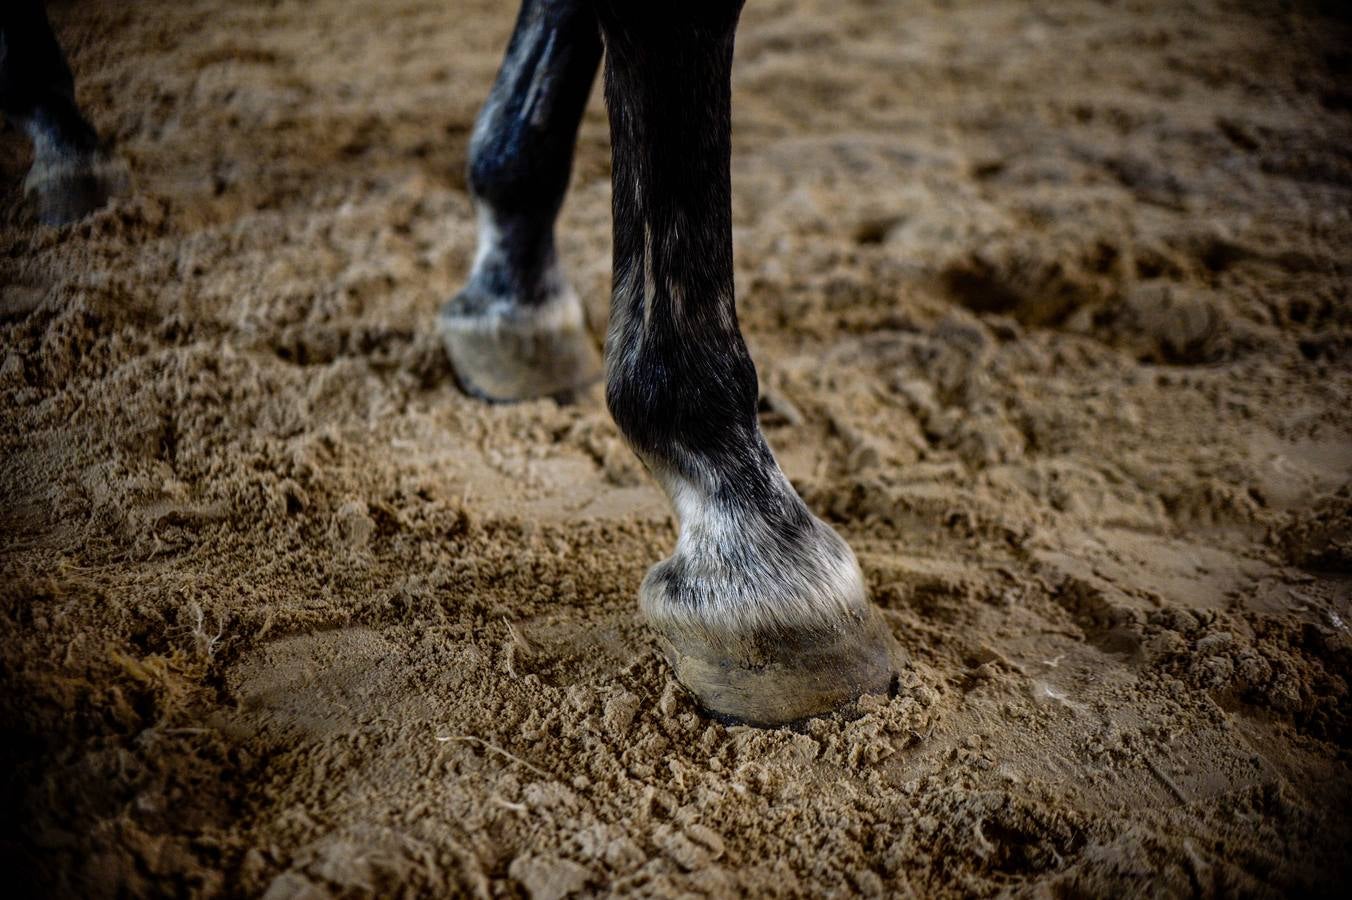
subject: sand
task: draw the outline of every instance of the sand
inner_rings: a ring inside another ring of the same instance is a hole
[[[636,610],[636,586],[676,536],[664,499],[622,444],[599,396],[488,407],[457,391],[431,327],[436,308],[463,283],[475,246],[463,172],[468,134],[512,24],[508,4],[420,0],[242,3],[55,3],[84,106],[129,162],[136,190],[83,222],[56,230],[34,225],[19,188],[31,154],[11,127],[0,139],[0,692],[4,870],[12,888],[48,896],[564,896],[568,895],[1205,896],[1335,895],[1352,872],[1352,354],[1352,29],[1313,4],[916,2],[758,0],[746,11],[735,64],[734,211],[740,313],[762,379],[765,432],[802,496],[856,548],[873,597],[911,660],[895,697],[866,697],[855,716],[766,731],[711,722],[671,678]],[[563,257],[601,335],[610,283],[608,138],[599,89],[587,113],[560,236]]]

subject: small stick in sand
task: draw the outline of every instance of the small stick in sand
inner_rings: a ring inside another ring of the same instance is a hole
[[[1142,756],[1147,766],[1154,775],[1178,800],[1182,804],[1187,804],[1189,799],[1178,784],[1165,774],[1151,756]]]
[[[497,753],[515,762],[520,764],[543,777],[553,779],[554,777],[548,772],[536,766],[500,747],[482,739],[471,735],[453,735],[445,736],[437,735],[435,739],[439,742],[461,741],[478,743],[486,749]]]

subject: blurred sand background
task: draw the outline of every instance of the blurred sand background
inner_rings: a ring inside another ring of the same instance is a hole
[[[510,3],[437,1],[161,2],[53,4],[85,109],[131,163],[137,192],[62,230],[34,226],[19,190],[30,152],[11,126],[0,137],[0,694],[5,872],[22,889],[55,896],[651,895],[1174,896],[1336,894],[1351,874],[1352,654],[1352,51],[1348,25],[1311,3],[752,0],[739,35],[734,84],[734,209],[740,315],[762,376],[764,428],[798,489],[855,546],[874,597],[914,662],[896,698],[867,698],[858,717],[769,732],[709,722],[670,678],[636,612],[636,585],[676,537],[664,500],[621,443],[598,392],[573,405],[484,406],[456,390],[431,327],[436,309],[464,280],[475,246],[464,173],[467,138],[513,23]],[[560,235],[562,255],[601,335],[609,294],[609,149],[599,89],[586,116]]]

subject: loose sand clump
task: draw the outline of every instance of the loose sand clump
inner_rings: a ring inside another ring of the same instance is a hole
[[[323,2],[252,5],[194,2],[53,4],[84,104],[128,160],[137,189],[85,221],[59,230],[36,227],[20,199],[28,152],[13,132],[0,139],[0,714],[6,872],[24,889],[68,896],[715,895],[1045,896],[1335,894],[1352,874],[1349,538],[1352,462],[1352,131],[1348,26],[1305,6],[962,2],[914,6],[798,0],[749,4],[736,52],[733,180],[740,314],[762,375],[764,428],[798,489],[856,548],[873,597],[912,661],[893,697],[867,697],[851,715],[769,732],[710,721],[672,679],[636,612],[636,586],[676,536],[664,500],[622,445],[600,398],[487,407],[456,391],[431,326],[436,309],[463,282],[475,245],[463,174],[466,140],[512,24],[504,4]],[[599,335],[609,288],[609,156],[600,96],[588,108],[559,242]]]

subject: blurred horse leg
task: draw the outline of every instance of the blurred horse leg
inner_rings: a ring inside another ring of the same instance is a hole
[[[35,160],[24,187],[34,202],[39,219],[46,224],[58,225],[73,221],[104,205],[110,197],[125,190],[129,181],[124,165],[101,151],[98,135],[75,103],[73,75],[53,33],[40,0],[6,0],[0,7],[0,110],[31,138]]]
[[[569,178],[576,135],[601,56],[600,38],[591,4],[577,0],[524,0],[497,79],[477,120],[470,146],[469,179],[479,225],[478,251],[466,287],[442,309],[438,323],[453,367],[464,389],[486,399],[500,401],[566,395],[600,378],[599,356],[586,328],[582,304],[562,271],[555,251],[554,228]]]

